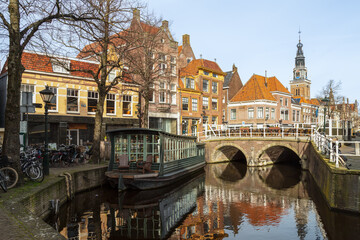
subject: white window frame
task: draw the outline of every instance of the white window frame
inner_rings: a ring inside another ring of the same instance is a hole
[[[58,89],[57,87],[49,86],[49,90],[56,89],[56,93],[54,93],[54,97],[52,97],[56,99],[56,108],[57,109],[53,110],[48,109],[49,112],[58,112]]]
[[[257,119],[263,119],[264,117],[264,107],[257,107]]]
[[[271,114],[270,112],[271,116],[271,119],[274,120],[275,118],[275,114],[276,116],[275,111],[276,113],[275,108],[271,108]]]
[[[254,119],[254,108],[252,107],[250,108],[248,108],[248,119]]]
[[[69,112],[68,107],[66,104],[66,109],[67,113],[79,113],[80,111],[80,103],[79,105],[80,99],[80,90],[71,88],[67,88],[66,91],[67,91],[66,96],[66,101],[68,101],[68,97],[75,97],[71,95],[68,95],[68,90],[72,91],[77,92],[77,111],[70,111]]]
[[[166,103],[166,92],[164,91],[159,91],[159,103]],[[161,100],[161,96],[162,92],[164,95],[164,101]]]
[[[125,116],[132,116],[133,114],[133,96],[129,94],[125,94],[121,96],[122,104],[121,103],[122,111],[122,115]],[[131,103],[129,104],[130,108],[130,114],[124,114],[124,104],[122,103],[127,102]],[[124,99],[124,97],[130,97],[130,101],[126,100],[126,102]]]
[[[218,110],[219,106],[219,103],[217,98],[212,98],[211,103],[212,103],[211,108],[211,110]],[[216,101],[216,109],[213,108],[213,103],[215,103]]]
[[[108,82],[113,82],[116,77],[117,77],[118,73],[118,71],[116,70],[111,70],[113,71],[109,72],[108,77]],[[113,77],[110,76],[114,75],[113,76]]]
[[[67,68],[70,69],[70,61],[53,60],[51,61],[52,67],[52,71],[55,73],[69,74],[71,73],[65,68]],[[67,66],[66,67],[62,66],[62,64]]]
[[[202,82],[203,86],[202,84],[203,90],[205,92],[209,92],[209,83],[210,81],[206,79],[203,79],[203,84]],[[207,87],[208,88],[204,89],[204,81],[208,82],[207,83]]]
[[[176,93],[171,93],[171,103],[172,105],[176,105],[176,101],[177,95]]]
[[[22,105],[22,95],[21,93],[24,92],[30,92],[34,93],[32,95],[32,102],[35,103],[36,101],[36,85],[32,84],[21,84],[21,87],[20,92],[21,90],[20,96],[20,105]],[[27,88],[32,88],[32,90],[33,91],[28,91],[31,90]],[[26,91],[23,91],[24,90]]]
[[[209,97],[205,97],[205,95],[203,98],[203,107],[208,106],[204,109],[209,109]],[[207,104],[207,105],[204,104],[206,101]],[[205,102],[204,100],[205,98],[206,100]]]
[[[236,109],[230,109],[230,120],[236,120]]]
[[[96,91],[88,91],[87,94],[88,95],[87,98],[88,102],[87,100],[87,113],[92,115],[96,114],[96,110],[93,112],[89,112],[89,98],[92,99],[96,99],[98,104],[99,99],[98,94],[98,92]],[[89,94],[95,95],[90,97],[89,97]]]
[[[212,85],[211,90],[212,88],[212,93],[217,94],[218,94],[218,82],[214,81],[212,81]],[[216,90],[214,93],[214,85],[216,85]]]
[[[106,97],[106,107],[105,112],[106,110],[106,115],[116,115],[116,94],[114,93],[108,93]],[[114,96],[112,97],[114,98],[109,100],[114,102],[114,113],[108,113],[107,110],[107,105],[109,96]]]
[[[192,100],[191,99],[192,103],[191,101],[192,106],[191,110],[193,111],[191,112],[198,112],[198,99],[196,98],[191,98]],[[193,107],[196,106],[196,108]]]

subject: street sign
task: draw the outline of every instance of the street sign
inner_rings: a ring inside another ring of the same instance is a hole
[[[20,111],[23,113],[27,113],[25,112],[31,113],[35,113],[35,107],[33,106],[27,106],[29,107],[24,106],[20,106]],[[26,109],[27,108],[29,109]]]
[[[20,133],[27,133],[27,121],[20,121]]]

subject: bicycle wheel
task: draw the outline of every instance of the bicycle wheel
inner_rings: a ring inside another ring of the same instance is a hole
[[[16,184],[18,180],[18,174],[15,169],[14,169],[10,167],[3,167],[5,168],[1,168],[1,172],[4,174],[5,178],[6,185],[8,189],[13,188]]]
[[[26,169],[26,173],[29,178],[34,181],[38,182],[42,182],[44,178],[43,172],[41,168],[38,166],[31,165]]]
[[[5,176],[3,172],[2,172],[0,168],[0,185],[4,192],[7,192],[7,188],[5,180]]]

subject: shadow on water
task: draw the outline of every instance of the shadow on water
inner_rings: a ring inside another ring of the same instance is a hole
[[[168,188],[145,191],[127,191],[120,194],[112,189],[103,188],[79,194],[72,202],[62,207],[58,216],[54,216],[47,222],[57,228],[62,235],[69,239],[81,236],[90,239],[241,239],[357,239],[360,233],[360,217],[342,212],[331,211],[308,171],[302,171],[298,165],[276,164],[272,166],[253,168],[248,168],[243,164],[235,162],[230,163],[208,164],[205,168],[205,174],[201,174],[187,181]]]

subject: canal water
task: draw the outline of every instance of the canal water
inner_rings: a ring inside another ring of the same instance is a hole
[[[284,165],[277,165],[259,168],[249,168],[245,165],[238,163],[207,164],[204,172],[176,186],[170,188],[148,191],[127,191],[120,194],[106,186],[91,191],[78,194],[73,201],[61,207],[59,215],[50,216],[47,222],[68,239],[278,239],[359,239],[360,233],[360,216],[342,212],[330,211],[327,205],[308,172],[300,170],[300,166]]]

